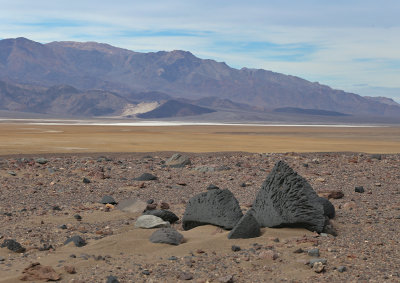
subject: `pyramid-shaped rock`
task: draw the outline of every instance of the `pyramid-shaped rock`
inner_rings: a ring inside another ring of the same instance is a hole
[[[185,230],[189,230],[195,227],[209,224],[219,226],[225,229],[229,230],[233,228],[243,215],[237,200],[229,190],[214,189],[206,192],[201,193],[191,198],[188,203],[182,220],[182,225]]]
[[[324,209],[320,201],[318,196],[307,181],[290,168],[285,162],[279,161],[267,177],[260,190],[253,204],[252,209],[253,215],[261,227],[302,227],[319,233],[323,231],[325,222]]]
[[[261,233],[260,228],[260,226],[257,221],[254,217],[252,213],[252,210],[249,210],[247,214],[242,217],[236,225],[228,235],[229,240],[230,239],[235,239],[244,238],[242,239],[259,237]]]

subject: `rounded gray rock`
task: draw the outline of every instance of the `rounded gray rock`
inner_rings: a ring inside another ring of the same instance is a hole
[[[161,243],[173,245],[179,245],[183,240],[183,235],[176,231],[175,229],[171,228],[161,228],[153,233],[150,237],[150,241],[153,243]]]
[[[209,224],[219,226],[230,231],[239,221],[243,215],[237,200],[229,190],[223,190],[213,189],[199,194],[191,198],[188,203],[182,220],[182,225],[185,230],[189,230],[198,226]]]
[[[165,221],[167,221],[171,223],[171,224],[174,223],[179,220],[179,217],[175,214],[172,212],[168,210],[159,210],[153,209],[155,210],[147,210],[142,214],[145,215],[153,215],[158,217]]]
[[[146,229],[159,228],[165,228],[170,227],[170,223],[166,221],[164,221],[159,217],[152,215],[142,215],[138,217],[135,224],[135,228],[142,228]]]

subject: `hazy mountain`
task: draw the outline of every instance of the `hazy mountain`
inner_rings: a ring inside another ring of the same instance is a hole
[[[400,106],[400,104],[393,100],[393,99],[385,97],[379,96],[378,97],[364,96],[364,98],[368,99],[368,100],[385,104],[395,106]]]
[[[340,112],[331,111],[314,109],[308,109],[289,107],[283,107],[285,108],[280,108],[274,109],[274,112],[283,113],[297,114],[304,115],[309,115],[328,116],[349,116],[349,114],[340,113]]]
[[[212,103],[205,101],[200,103],[209,103],[213,106],[218,103],[227,105],[232,100],[231,108],[236,104],[245,104],[263,111],[286,107],[332,111],[353,115],[390,116],[400,117],[400,106],[382,100],[370,99],[315,83],[299,78],[269,71],[243,68],[239,70],[230,67],[224,63],[197,58],[189,52],[182,51],[139,53],[99,43],[57,42],[42,44],[23,38],[0,40],[0,79],[4,81],[49,87],[56,85],[68,85],[81,90],[99,89],[108,93],[103,99],[112,100],[110,109],[122,103],[123,99],[130,101],[148,101],[175,98],[185,98],[193,101],[211,97],[219,98]],[[10,100],[15,102],[14,108],[20,109],[26,107],[24,99],[14,99],[7,96],[4,103],[11,104]],[[98,109],[94,106],[92,113],[108,112],[106,105],[97,100]],[[81,98],[83,103],[95,98],[96,94],[92,92]],[[71,93],[62,97],[70,101],[75,98]],[[44,99],[33,94],[28,96],[37,100]]]

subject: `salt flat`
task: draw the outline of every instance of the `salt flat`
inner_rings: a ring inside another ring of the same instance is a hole
[[[163,124],[147,123],[139,125],[133,124],[113,124],[100,122],[82,125],[80,120],[75,120],[68,123],[63,120],[57,121],[29,121],[25,120],[11,123],[0,123],[0,155],[17,154],[93,152],[141,152],[164,151],[203,152],[236,151],[257,152],[330,152],[343,151],[377,153],[400,153],[400,127],[394,126],[321,125],[268,125],[194,124],[176,124],[169,122]]]

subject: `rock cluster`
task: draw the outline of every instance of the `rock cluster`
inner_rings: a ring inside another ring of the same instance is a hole
[[[331,202],[325,198],[319,197],[308,182],[294,171],[284,161],[278,161],[262,185],[253,204],[251,209],[243,216],[238,202],[232,193],[228,190],[221,190],[217,187],[197,195],[191,198],[188,203],[182,221],[183,230],[188,230],[201,225],[212,224],[228,230],[234,229],[229,233],[228,238],[232,239],[239,238],[251,238],[260,236],[260,227],[302,227],[319,233],[331,231],[331,227],[325,229],[329,224],[329,219],[335,217],[335,209]]]

